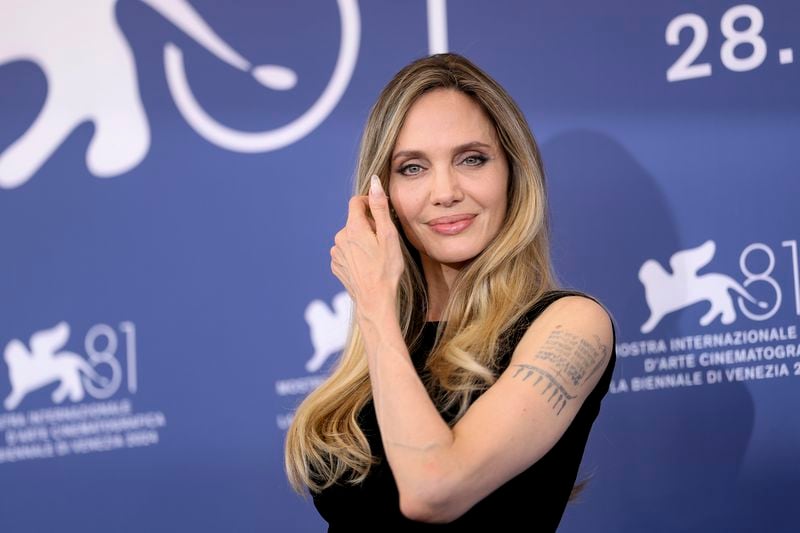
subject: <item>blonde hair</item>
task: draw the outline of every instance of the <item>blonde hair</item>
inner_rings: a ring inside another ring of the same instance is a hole
[[[430,373],[425,385],[440,411],[454,411],[453,425],[469,407],[473,394],[489,387],[497,378],[496,358],[501,352],[501,338],[544,293],[558,286],[549,255],[549,232],[544,174],[539,150],[522,112],[505,90],[486,73],[458,54],[438,54],[420,59],[403,68],[384,88],[371,111],[361,141],[354,191],[358,195],[368,194],[370,176],[377,173],[387,191],[392,151],[409,109],[422,94],[435,89],[460,90],[480,105],[492,122],[509,165],[508,209],[501,231],[483,251],[459,272],[443,311],[434,346],[425,365]],[[330,376],[298,406],[286,437],[285,466],[289,482],[301,495],[308,488],[316,493],[338,482],[357,484],[364,480],[373,462],[367,439],[356,421],[361,410],[371,398],[369,374],[362,339],[356,322],[352,320],[345,348]],[[405,238],[400,240],[406,266],[397,293],[398,316],[405,341],[412,351],[418,341],[426,319],[427,294],[418,254]]]

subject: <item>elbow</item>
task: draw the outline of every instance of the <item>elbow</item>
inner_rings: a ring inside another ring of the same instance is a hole
[[[423,498],[417,497],[413,497],[400,493],[400,510],[403,516],[411,520],[421,522],[433,523],[436,517],[435,509]]]
[[[419,490],[409,491],[400,491],[400,512],[408,519],[420,522],[431,523],[446,523],[451,522],[461,516],[467,509],[459,509],[452,497],[452,492],[443,488],[442,485],[432,483],[423,485]]]

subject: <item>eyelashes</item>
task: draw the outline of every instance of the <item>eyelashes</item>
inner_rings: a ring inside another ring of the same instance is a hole
[[[465,157],[462,160],[459,164],[468,166],[469,167],[479,167],[485,164],[490,158],[482,154],[473,154]],[[415,176],[424,170],[423,166],[417,163],[408,163],[397,168],[396,172],[406,176]]]
[[[465,158],[462,162],[462,164],[466,164],[469,166],[480,166],[484,164],[489,158],[483,155],[470,155]],[[468,159],[469,160],[477,161],[472,163],[467,163]]]
[[[409,164],[399,167],[397,170],[398,173],[408,176],[417,175],[421,170],[417,170],[409,173],[409,169],[422,169],[421,165],[417,164]]]

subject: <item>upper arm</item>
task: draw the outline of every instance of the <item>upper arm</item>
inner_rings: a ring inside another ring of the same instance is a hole
[[[537,461],[550,450],[566,431],[586,398],[598,382],[610,358],[613,335],[610,317],[602,306],[590,299],[577,296],[563,297],[549,305],[529,327],[514,351],[508,367],[493,385],[480,396],[453,428],[453,441],[442,462],[441,483],[438,487],[442,513],[456,518],[480,500]]]

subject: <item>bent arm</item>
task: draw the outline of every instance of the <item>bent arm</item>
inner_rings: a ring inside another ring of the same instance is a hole
[[[419,504],[430,499],[430,481],[440,476],[442,457],[452,447],[454,434],[437,410],[415,370],[394,310],[388,310],[377,319],[360,319],[359,324],[367,355],[374,406],[387,459],[399,490],[401,511],[409,518],[420,520]]]
[[[497,380],[468,410],[451,430],[437,410],[414,369],[394,312],[389,310],[376,318],[359,320],[369,363],[374,403],[388,462],[398,487],[401,511],[409,518],[429,522],[447,522],[459,517],[479,501],[544,456],[563,435],[585,399],[594,388],[608,363],[613,336],[610,318],[600,305],[586,297],[568,296],[553,302],[529,327],[515,350],[508,367]]]

